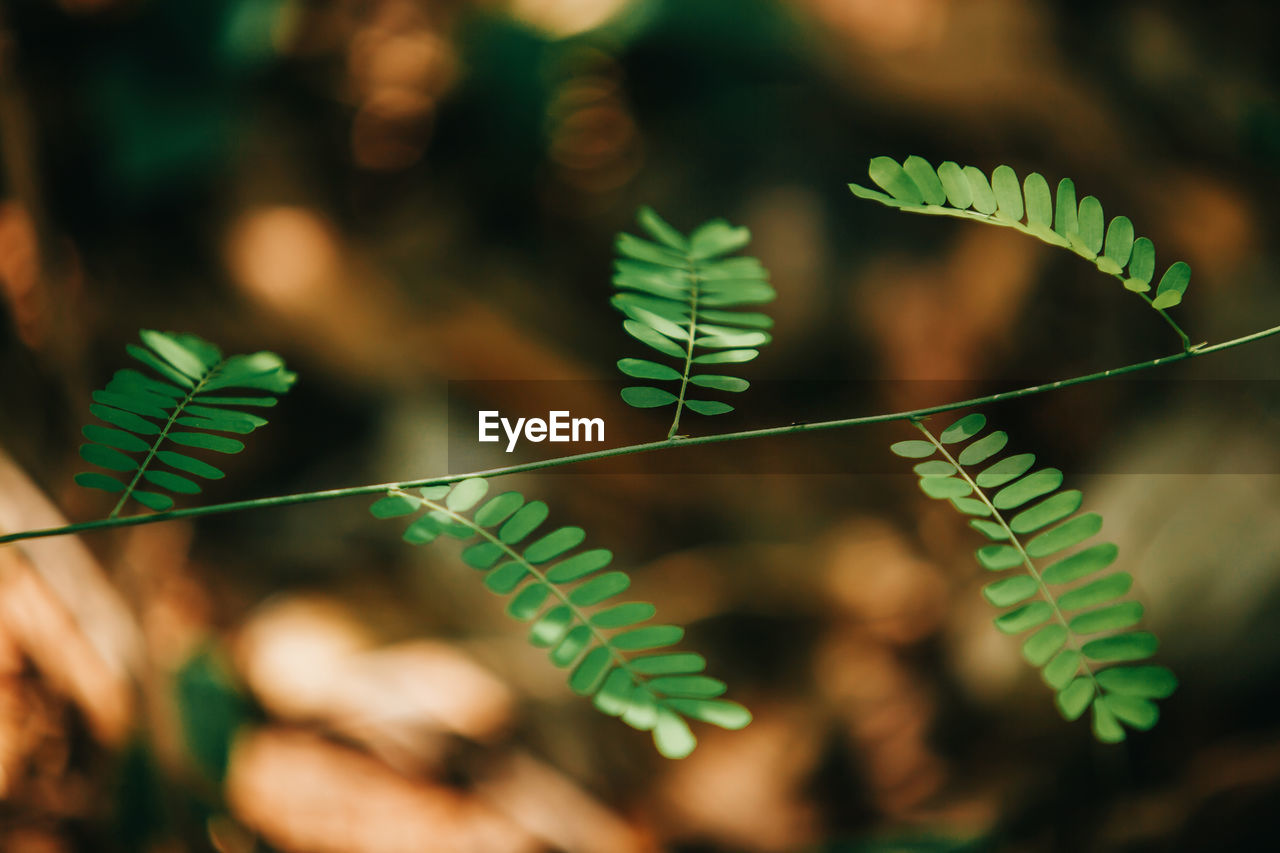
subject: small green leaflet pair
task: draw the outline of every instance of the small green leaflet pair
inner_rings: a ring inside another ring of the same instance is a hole
[[[546,649],[554,666],[570,669],[568,684],[575,693],[592,698],[597,709],[643,731],[650,731],[659,753],[670,758],[685,758],[697,744],[686,720],[695,719],[729,729],[743,728],[752,718],[744,706],[721,698],[726,684],[703,674],[707,662],[698,654],[669,650],[685,636],[681,627],[648,623],[657,611],[647,602],[619,602],[616,598],[630,586],[630,576],[618,570],[606,571],[614,555],[606,549],[575,550],[586,540],[582,527],[562,526],[531,539],[550,513],[546,504],[510,490],[484,501],[489,481],[473,477],[453,485],[426,486],[413,493],[397,489],[374,503],[369,510],[376,518],[415,517],[402,536],[411,545],[427,544],[444,535],[467,543],[461,554],[462,562],[482,573],[486,588],[509,598],[507,614],[531,625],[528,638],[533,646]]]
[[[79,448],[84,461],[124,477],[93,471],[79,474],[74,478],[79,485],[121,495],[110,516],[117,516],[130,498],[150,509],[164,511],[175,504],[170,494],[197,494],[202,488],[195,478],[220,479],[225,475],[219,468],[189,454],[189,449],[231,454],[244,450],[244,443],[221,433],[245,435],[268,423],[263,417],[242,410],[276,406],[276,397],[258,393],[251,396],[231,395],[246,391],[286,394],[296,380],[296,374],[286,370],[280,357],[268,352],[224,357],[218,347],[194,335],[141,330],[142,345],[128,344],[127,353],[152,372],[148,373],[129,368],[117,371],[104,390],[93,392],[90,412],[104,424],[87,424],[82,431],[88,442]],[[145,482],[149,489],[137,488]]]
[[[947,161],[935,170],[925,158],[910,155],[902,164],[883,155],[870,160],[869,176],[884,192],[850,183],[854,195],[909,212],[960,217],[1013,228],[1053,245],[1068,248],[1094,263],[1099,270],[1120,280],[1125,288],[1142,295],[1158,312],[1180,304],[1190,282],[1190,265],[1178,260],[1167,269],[1158,283],[1154,298],[1148,297],[1155,269],[1155,255],[1152,240],[1135,236],[1133,223],[1125,216],[1115,216],[1107,225],[1100,200],[1090,195],[1077,202],[1074,182],[1065,178],[1058,183],[1056,198],[1043,175],[1032,173],[1020,182],[1011,166],[998,165],[989,177],[980,169]],[[1166,315],[1166,320],[1184,337],[1184,347],[1190,341]]]
[[[768,281],[768,272],[757,259],[743,256],[725,257],[750,243],[750,231],[718,219],[707,222],[686,237],[645,206],[638,212],[638,221],[652,241],[624,233],[617,238],[613,305],[627,317],[622,326],[629,335],[656,351],[675,360],[677,368],[641,358],[623,358],[617,364],[622,373],[632,378],[671,383],[676,392],[649,385],[625,387],[620,394],[624,401],[637,408],[676,407],[668,438],[676,437],[684,408],[705,416],[733,412],[733,406],[724,402],[690,397],[702,389],[737,393],[749,388],[747,380],[715,372],[715,366],[744,363],[758,357],[759,348],[771,342],[772,319],[766,314],[732,309],[770,302],[777,294]]]
[[[1034,469],[1034,453],[999,456],[1009,440],[1005,431],[984,432],[987,418],[977,413],[963,417],[936,435],[921,421],[914,422],[927,439],[900,441],[890,447],[897,456],[925,460],[914,466],[922,491],[931,498],[949,501],[991,543],[976,550],[977,561],[990,572],[1022,571],[986,585],[982,593],[992,605],[1007,609],[993,621],[1006,634],[1032,632],[1022,645],[1023,655],[1056,693],[1057,705],[1064,718],[1073,721],[1092,708],[1092,729],[1099,741],[1115,743],[1126,738],[1123,724],[1138,730],[1149,730],[1158,720],[1159,710],[1153,700],[1169,697],[1178,685],[1173,673],[1163,666],[1135,664],[1152,656],[1159,646],[1155,634],[1135,629],[1144,612],[1139,601],[1124,598],[1134,582],[1128,572],[1101,573],[1115,562],[1119,551],[1113,543],[1098,543],[1064,554],[1099,533],[1103,519],[1095,512],[1076,514],[1084,500],[1079,490],[1060,490],[1063,474],[1055,468]]]

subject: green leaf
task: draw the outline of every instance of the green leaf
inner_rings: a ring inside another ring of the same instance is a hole
[[[519,542],[535,530],[549,515],[549,510],[546,504],[540,501],[533,501],[520,508],[499,530],[499,539],[506,544],[514,544]]]
[[[1117,630],[1132,627],[1140,621],[1144,611],[1141,603],[1134,601],[1125,601],[1119,603],[1103,607],[1083,613],[1070,620],[1069,627],[1075,633],[1086,634]]]
[[[591,624],[599,628],[608,629],[614,629],[626,627],[648,620],[655,615],[656,609],[652,604],[644,602],[627,602],[596,613],[590,618]]]
[[[652,730],[655,746],[660,754],[669,759],[681,759],[692,753],[697,742],[688,725],[677,715],[665,709],[658,709],[656,720]]]
[[[493,592],[503,595],[513,592],[530,574],[528,568],[519,562],[509,562],[501,565],[486,574],[484,580],[485,586]]]
[[[1156,296],[1152,304],[1156,309],[1163,309],[1175,306],[1179,304],[1189,284],[1191,272],[1189,265],[1185,262],[1179,261],[1169,267],[1161,279],[1156,291]]]
[[[920,192],[925,202],[934,205],[942,205],[946,203],[947,196],[939,177],[929,162],[923,158],[912,154],[904,162],[903,169]]]
[[[81,486],[113,493],[119,493],[124,491],[125,485],[112,477],[98,472],[83,472],[75,475],[74,481]]]
[[[612,561],[612,552],[605,549],[593,549],[581,552],[558,563],[545,572],[547,579],[555,583],[562,583],[580,579],[605,567]]]
[[[1059,183],[1057,189],[1054,231],[1062,237],[1067,238],[1078,231],[1078,224],[1076,194],[1074,184],[1070,179],[1064,178]]]
[[[1022,192],[1017,175],[1012,168],[1006,165],[1000,165],[993,171],[991,184],[998,206],[996,217],[1012,221],[1020,221],[1024,214],[1024,209]]]
[[[528,621],[535,617],[547,599],[551,591],[548,585],[538,582],[525,585],[509,602],[507,609],[508,615],[520,621]]]
[[[626,590],[630,585],[630,577],[623,572],[613,571],[596,576],[574,588],[569,594],[570,603],[579,606],[591,606],[599,603]]]
[[[1097,703],[1103,705],[1117,718],[1124,723],[1137,730],[1148,730],[1156,724],[1159,718],[1159,711],[1156,705],[1144,698],[1124,695],[1104,695],[1098,699]]]
[[[621,372],[632,377],[645,379],[664,380],[681,380],[681,373],[669,367],[647,360],[631,358],[625,358],[618,361],[618,366]]]
[[[589,695],[600,686],[611,664],[611,655],[606,648],[598,646],[590,650],[574,670],[569,680],[569,686],[575,692],[581,695]]]
[[[972,493],[972,488],[969,483],[954,477],[940,477],[938,478],[925,478],[919,481],[920,488],[928,496],[935,499],[962,498]]]
[[[161,462],[185,473],[193,474],[208,479],[222,479],[225,475],[222,471],[207,463],[189,456],[172,451],[162,450],[156,452],[156,458]]]
[[[1053,203],[1051,191],[1045,178],[1038,173],[1033,172],[1026,176],[1023,182],[1023,188],[1025,196],[1028,224],[1032,226],[1040,226],[1046,229],[1051,227],[1053,216]]]
[[[389,494],[374,502],[370,507],[370,512],[373,517],[380,519],[384,519],[403,516],[415,513],[420,507],[416,501],[406,496],[397,494]]]
[[[653,237],[669,248],[682,253],[688,250],[688,241],[681,234],[658,215],[651,207],[643,206],[637,211],[637,218],[642,227]]]
[[[723,220],[711,220],[700,227],[690,236],[688,257],[695,260],[701,260],[743,249],[750,241],[750,231],[744,227],[733,227]]]
[[[1123,741],[1125,737],[1124,730],[1109,709],[1099,700],[1093,704],[1093,731],[1096,738],[1100,741],[1106,743],[1117,743]]]
[[[1018,534],[1030,533],[1069,516],[1080,508],[1083,500],[1082,493],[1078,490],[1065,490],[1050,497],[1030,508],[1015,515],[1010,522],[1011,529]]]
[[[685,652],[675,652],[641,657],[632,659],[630,665],[633,671],[641,674],[656,675],[676,675],[697,673],[703,671],[706,667],[706,661],[701,655]]]
[[[970,466],[979,464],[1002,450],[1008,442],[1008,435],[1002,431],[997,431],[991,433],[966,447],[959,455],[958,460],[961,465]]]
[[[986,427],[986,417],[979,413],[973,413],[956,421],[942,431],[939,437],[940,441],[945,444],[951,444],[966,440],[976,435]]]
[[[672,357],[683,358],[686,352],[676,343],[669,338],[657,332],[649,326],[634,320],[625,320],[623,324],[624,330],[633,337],[656,350]]]
[[[913,466],[913,471],[918,475],[922,477],[941,477],[952,476],[957,473],[957,469],[952,463],[941,460],[930,460]]]
[[[147,451],[151,447],[148,443],[125,431],[101,426],[96,424],[90,424],[82,427],[82,434],[91,441],[124,451],[133,452]]]
[[[972,205],[973,197],[966,177],[962,168],[953,161],[947,161],[938,166],[938,176],[946,194],[948,202],[958,210],[966,210]]]
[[[734,407],[728,404],[717,401],[706,401],[690,399],[685,399],[685,406],[692,411],[705,416],[710,416],[727,413],[733,411]]]
[[[751,386],[747,380],[736,377],[706,374],[690,376],[690,383],[696,386],[731,392],[741,392],[746,390]]]
[[[171,405],[172,401],[149,394],[134,393],[124,394],[105,391],[94,391],[90,397],[94,402],[143,416],[163,419],[168,417],[168,410],[166,406]]]
[[[1117,572],[1103,578],[1078,587],[1060,596],[1057,604],[1062,611],[1069,611],[1092,607],[1109,602],[1126,594],[1132,586],[1133,578],[1128,572]]]
[[[1050,530],[1040,534],[1030,540],[1026,547],[1029,556],[1036,558],[1048,556],[1080,543],[1098,533],[1102,527],[1102,517],[1096,513],[1087,513],[1065,522]]]
[[[680,641],[684,635],[683,629],[677,626],[665,625],[654,625],[637,628],[614,635],[611,639],[612,644],[617,648],[625,651],[645,651],[672,645]]]
[[[695,364],[740,363],[754,360],[759,354],[758,350],[752,349],[740,349],[736,350],[725,350],[695,357],[691,362]]]
[[[1118,694],[1150,698],[1167,698],[1175,691],[1178,683],[1173,673],[1164,666],[1126,666],[1109,668],[1097,673],[1096,678],[1103,689]]]
[[[178,444],[228,454],[238,453],[244,450],[245,445],[240,441],[230,438],[202,433],[178,432],[170,432],[166,438]]]
[[[995,618],[994,623],[1001,632],[1008,634],[1020,633],[1043,624],[1052,616],[1052,608],[1045,601],[1034,601]]]
[[[89,463],[112,471],[129,472],[137,470],[139,466],[139,461],[115,449],[102,445],[89,443],[80,446],[79,451],[80,456]]]
[[[531,626],[529,634],[529,642],[534,646],[540,648],[549,648],[561,642],[568,633],[574,622],[574,613],[568,606],[560,605],[551,608],[545,613]]]
[[[476,512],[474,518],[477,524],[484,528],[494,527],[506,520],[522,506],[524,502],[523,496],[517,491],[508,491],[489,500]]]
[[[1095,694],[1094,684],[1089,678],[1082,676],[1076,678],[1064,689],[1057,694],[1057,704],[1062,715],[1066,720],[1071,721],[1078,719],[1092,704]]]
[[[1159,645],[1158,639],[1149,632],[1132,632],[1098,639],[1085,643],[1081,650],[1086,657],[1094,660],[1107,662],[1141,660],[1149,657],[1155,653]]]
[[[672,404],[679,400],[676,395],[662,389],[643,386],[632,386],[621,389],[621,398],[629,405],[639,408],[654,408]]]
[[[1042,670],[1042,676],[1047,684],[1055,690],[1062,690],[1070,683],[1077,673],[1083,658],[1079,652],[1073,649],[1064,649],[1056,654],[1053,658]]]
[[[1105,257],[1115,264],[1114,274],[1118,274],[1129,261],[1134,244],[1134,228],[1131,220],[1124,216],[1117,216],[1112,219],[1107,231],[1105,241]]]
[[[973,166],[964,166],[963,170],[972,198],[972,205],[975,210],[985,215],[989,215],[995,212],[997,208],[997,202],[992,189],[985,174],[979,169]]]
[[[136,415],[99,404],[94,404],[89,407],[91,413],[102,420],[113,425],[133,433],[141,435],[156,435],[160,434],[160,428],[152,423]]]
[[[936,448],[931,442],[917,440],[898,441],[890,446],[891,452],[899,456],[912,459],[929,457],[935,453]]]
[[[1041,576],[1046,583],[1054,585],[1068,583],[1101,570],[1111,565],[1118,556],[1118,547],[1111,543],[1099,543],[1054,563],[1043,570]]]
[[[741,729],[751,722],[751,714],[747,709],[736,703],[720,699],[696,699],[670,698],[665,702],[671,709],[691,718],[731,730]]]
[[[990,466],[979,473],[975,479],[976,484],[982,488],[994,488],[1005,484],[1019,477],[1031,468],[1035,461],[1035,454],[1027,453],[1008,457]]]
[[[445,499],[445,506],[451,511],[458,513],[466,512],[476,505],[487,493],[489,485],[487,480],[480,478],[471,478],[462,481],[453,486]]]
[[[1011,545],[990,545],[977,549],[976,553],[977,561],[985,568],[992,571],[1002,571],[1022,564],[1023,560],[1020,551]]]
[[[1150,283],[1154,273],[1154,247],[1152,241],[1145,237],[1139,237],[1134,243],[1131,253],[1128,272],[1129,276],[1125,285],[1128,289],[1138,292],[1144,292],[1150,290]]]
[[[1025,575],[1017,575],[993,582],[983,587],[982,592],[985,598],[992,604],[998,607],[1008,607],[1026,600],[1037,594],[1039,587],[1033,579]]]
[[[680,676],[668,676],[655,678],[646,683],[652,691],[669,696],[685,698],[714,698],[723,694],[727,688],[723,681],[713,678],[699,675],[684,675]]]
[[[1096,257],[1103,247],[1105,218],[1100,201],[1095,196],[1087,196],[1081,200],[1079,207],[1077,232],[1082,246],[1092,257]]]
[[[1039,667],[1045,665],[1064,645],[1068,637],[1068,629],[1060,624],[1054,624],[1042,628],[1025,641],[1022,650],[1025,659],[1033,666]]]
[[[525,560],[532,564],[537,565],[555,558],[576,547],[585,540],[585,531],[580,527],[566,526],[542,537],[526,548],[523,555]]]
[[[924,205],[924,198],[919,188],[907,173],[896,161],[889,157],[880,156],[871,159],[868,172],[871,179],[898,201],[913,205]]]
[[[150,509],[157,511],[162,511],[170,509],[174,505],[174,501],[169,496],[148,491],[137,490],[135,489],[131,495],[137,502]]]
[[[143,473],[143,478],[154,485],[172,492],[180,494],[196,494],[201,492],[201,487],[192,480],[170,472],[158,470],[148,470]]]
[[[1048,468],[1030,474],[997,492],[992,501],[997,510],[1002,510],[1015,508],[1027,502],[1057,489],[1062,484],[1062,472],[1053,468]]]

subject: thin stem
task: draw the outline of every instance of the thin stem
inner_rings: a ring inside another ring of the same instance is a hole
[[[1196,346],[1175,354],[1072,378],[974,398],[905,411],[686,438],[663,440],[460,474],[444,475],[408,481],[366,485],[285,495],[154,513],[85,522],[54,528],[18,532],[0,536],[0,544],[22,540],[72,534],[86,531],[139,525],[270,507],[294,505],[362,495],[383,494],[391,490],[448,484],[471,478],[488,478],[652,451],[851,427],[875,423],[913,420],[933,414],[1030,396],[1058,389],[1137,372],[1233,348],[1280,334],[1280,325],[1238,338],[1211,345]]]
[[[977,497],[989,510],[993,519],[1000,525],[1007,539],[1017,551],[1028,574],[1035,581],[1040,596],[1051,608],[1053,618],[1066,630],[1065,644],[1080,653],[1080,666],[1093,684],[1095,695],[1102,695],[1094,673],[1082,652],[1076,635],[1070,628],[1067,620],[1023,545],[1001,513],[960,463],[921,421],[911,421],[942,454],[969,486]]]
[[[219,362],[217,366],[206,373],[185,397],[175,408],[137,470],[132,480],[107,518],[113,519],[118,517],[120,512],[134,492],[148,466],[180,415],[213,376],[221,369],[223,362]]]
[[[696,266],[691,266],[689,272],[691,281],[690,314],[690,321],[684,368],[682,374],[682,378],[674,418],[667,436],[668,440],[674,439],[678,430],[685,402],[685,397],[690,376],[693,356],[694,344],[697,332],[697,315],[699,288],[699,281],[696,270]]]

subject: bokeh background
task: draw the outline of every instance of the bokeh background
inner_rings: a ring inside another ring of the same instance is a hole
[[[608,305],[612,237],[647,202],[684,230],[717,215],[747,225],[779,291],[775,343],[741,372],[757,384],[734,414],[689,423],[698,433],[927,405],[1143,360],[1178,348],[1155,314],[1076,257],[995,228],[900,215],[848,194],[874,154],[910,155],[1068,177],[1154,239],[1162,264],[1184,257],[1196,273],[1178,317],[1197,340],[1222,340],[1279,322],[1275,199],[1280,187],[1280,17],[1271,3],[965,0],[7,0],[0,10],[0,526],[11,530],[103,516],[110,504],[71,483],[91,390],[104,384],[140,327],[193,331],[233,351],[278,350],[302,378],[207,502],[444,473],[474,435],[450,407],[579,408],[608,416],[611,444],[661,437],[665,422],[617,402],[613,360],[637,352]],[[891,426],[744,443],[509,478],[634,568],[636,591],[679,625],[757,718],[744,732],[705,730],[691,759],[665,762],[640,735],[581,702],[447,545],[413,550],[356,499],[0,548],[0,849],[13,853],[120,850],[315,853],[974,850],[1270,850],[1280,830],[1280,576],[1279,343],[1270,341],[1177,366],[1154,382],[1119,383],[988,407],[987,416],[1066,474],[1104,516],[1182,685],[1155,731],[1108,748],[1057,716],[1048,693],[980,598],[975,536],[949,508],[929,502],[884,447],[907,435]],[[465,456],[484,468],[512,461],[498,449]]]

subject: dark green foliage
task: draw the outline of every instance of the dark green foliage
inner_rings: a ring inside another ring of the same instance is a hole
[[[1074,184],[1069,178],[1058,182],[1056,200],[1044,177],[1034,172],[1021,181],[1009,166],[998,166],[989,178],[975,167],[946,162],[936,170],[922,157],[911,156],[901,165],[889,157],[872,158],[868,175],[884,192],[853,184],[848,185],[855,195],[910,212],[969,218],[1016,229],[1053,245],[1068,248],[1096,264],[1098,269],[1119,279],[1127,289],[1144,295],[1151,290],[1155,264],[1153,243],[1145,237],[1135,237],[1133,223],[1125,216],[1116,216],[1107,225],[1099,199],[1088,195],[1077,203]],[[1151,305],[1160,310],[1179,305],[1190,281],[1190,267],[1180,260],[1169,267],[1158,283]]]
[[[641,208],[637,219],[653,241],[620,233],[616,246],[621,257],[615,265],[613,305],[626,315],[624,328],[631,336],[676,362],[676,368],[646,359],[624,358],[617,365],[629,377],[673,384],[670,390],[649,385],[623,388],[622,399],[634,407],[651,408],[675,405],[676,409],[669,436],[674,436],[685,408],[706,416],[732,412],[734,408],[725,402],[689,397],[694,388],[737,393],[749,388],[747,380],[722,374],[716,366],[751,361],[770,340],[771,319],[763,313],[729,310],[772,301],[777,294],[768,282],[768,272],[754,257],[725,257],[747,246],[750,232],[719,219],[706,222],[686,238],[648,208]]]
[[[1096,513],[1076,514],[1083,502],[1079,490],[1060,491],[1062,472],[1051,468],[1035,470],[1033,453],[996,458],[1007,443],[1007,434],[997,431],[979,437],[987,425],[984,415],[970,413],[935,436],[921,421],[916,424],[929,440],[905,440],[890,447],[895,454],[912,459],[939,457],[914,465],[923,492],[933,498],[949,500],[991,543],[976,550],[977,561],[990,572],[1022,571],[987,584],[982,592],[990,603],[1006,610],[993,621],[999,630],[1010,635],[1031,632],[1022,645],[1023,655],[1056,693],[1058,709],[1067,720],[1075,720],[1092,707],[1094,736],[1107,743],[1125,739],[1123,724],[1142,731],[1154,727],[1160,713],[1153,700],[1168,697],[1178,684],[1170,670],[1160,666],[1130,664],[1150,658],[1159,647],[1155,635],[1135,629],[1144,612],[1140,602],[1122,599],[1133,583],[1127,572],[1103,573],[1119,555],[1113,543],[1084,544],[1100,531],[1103,519]]]
[[[707,662],[699,655],[669,650],[683,638],[684,630],[672,625],[644,624],[656,614],[654,606],[644,602],[619,602],[616,598],[630,586],[630,576],[618,570],[606,571],[613,557],[606,549],[577,550],[586,538],[582,528],[567,526],[544,532],[538,530],[549,514],[544,502],[528,502],[517,492],[506,492],[481,503],[488,490],[488,480],[475,478],[452,485],[429,486],[412,493],[397,490],[376,501],[369,510],[377,518],[414,517],[402,537],[411,544],[427,544],[444,535],[467,543],[460,555],[465,564],[481,572],[486,588],[508,598],[507,614],[530,624],[529,643],[547,650],[553,665],[571,670],[567,682],[576,693],[593,697],[596,708],[638,729],[651,732],[660,754],[672,758],[686,757],[697,744],[686,719],[694,719],[736,730],[750,723],[750,713],[739,704],[719,697],[726,691],[723,682],[701,674]]]
[[[104,390],[94,392],[90,411],[108,426],[89,424],[82,429],[89,442],[81,446],[80,455],[86,462],[124,476],[85,471],[74,478],[79,485],[121,495],[112,515],[117,515],[130,497],[152,510],[168,510],[175,503],[169,494],[196,494],[202,490],[196,478],[219,479],[225,475],[218,467],[189,454],[188,448],[231,454],[245,449],[241,440],[220,433],[243,436],[268,423],[265,418],[242,409],[274,407],[277,397],[263,395],[287,393],[297,376],[286,370],[279,356],[268,352],[224,357],[218,347],[193,335],[142,330],[140,336],[144,346],[128,345],[127,352],[150,370],[146,373],[130,368],[117,371]],[[166,442],[180,449],[161,448]],[[244,391],[259,392],[245,397]]]

